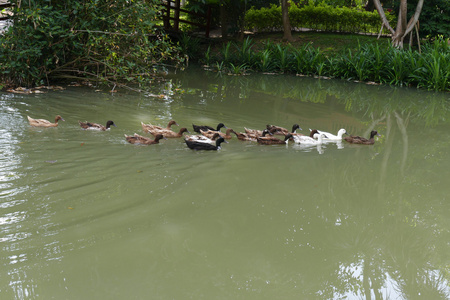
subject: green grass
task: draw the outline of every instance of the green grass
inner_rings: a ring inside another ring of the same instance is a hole
[[[390,39],[383,37],[379,39],[375,36],[352,34],[342,34],[328,33],[314,32],[293,32],[294,41],[290,43],[293,47],[300,47],[309,43],[312,47],[320,49],[324,54],[331,53],[336,53],[345,51],[349,49],[353,51],[358,49],[358,44],[377,44],[386,47],[389,45]],[[289,44],[288,42],[282,40],[283,33],[264,33],[258,34],[249,35],[255,45],[253,46],[257,49],[264,48],[264,44],[268,39],[277,44]]]
[[[218,41],[210,46],[211,51],[204,51],[208,54],[205,60],[225,63],[217,67],[228,69],[229,73],[235,75],[255,71],[297,74],[315,76],[322,76],[349,80],[372,81],[400,86],[415,86],[438,91],[450,91],[450,48],[447,40],[442,38],[430,43],[423,44],[422,53],[410,49],[400,50],[391,46],[388,38],[379,39],[375,36],[371,36],[347,34],[337,34],[310,32],[294,33],[294,41],[290,43],[282,40],[282,33],[255,34],[247,36],[243,41],[236,40]]]

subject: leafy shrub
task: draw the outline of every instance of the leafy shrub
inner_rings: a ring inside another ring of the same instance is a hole
[[[113,83],[130,81],[142,83],[151,80],[155,67],[166,61],[182,61],[177,55],[177,50],[164,35],[158,33],[155,28],[160,6],[142,1],[112,0],[99,1],[93,0],[84,0],[74,1],[70,0],[50,1],[45,0],[25,1],[13,0],[13,24],[0,38],[0,80],[11,85],[34,86],[56,80],[81,78]]]
[[[356,32],[370,32],[374,33],[379,31],[381,27],[381,23],[380,18],[377,12],[368,12],[357,8],[339,7],[333,7],[322,3],[317,5],[310,4],[300,7],[294,4],[289,7],[289,14],[291,26],[295,28],[300,28],[304,27],[316,30],[334,31],[355,33]],[[251,29],[259,31],[282,30],[281,17],[281,7],[273,5],[268,8],[255,9],[253,8],[247,11],[245,18],[247,29]],[[394,21],[394,16],[387,13],[387,17],[390,22]]]

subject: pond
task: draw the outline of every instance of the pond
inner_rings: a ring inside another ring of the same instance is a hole
[[[340,81],[291,76],[257,75],[235,77],[193,70],[171,75],[154,97],[120,90],[116,93],[85,87],[68,87],[62,91],[50,91],[40,94],[0,94],[0,238],[1,260],[0,293],[3,299],[385,299],[447,299],[450,295],[450,200],[449,196],[450,94]],[[246,128],[262,129],[269,123],[289,128],[297,122],[307,135],[310,128],[336,133],[342,127],[350,134],[367,136],[374,129],[381,133],[374,145],[330,144],[305,148],[295,144],[266,146],[233,138],[218,151],[195,151],[188,148],[182,139],[164,139],[157,145],[142,146],[127,143],[123,134],[152,136],[142,131],[141,122],[165,126],[171,119],[192,132],[192,124],[216,125],[220,122],[240,133]],[[34,128],[27,123],[27,116],[52,120],[58,113],[66,120],[55,128]],[[102,123],[112,119],[117,126],[106,132],[81,131],[78,120]]]

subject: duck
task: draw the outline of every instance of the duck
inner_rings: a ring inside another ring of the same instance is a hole
[[[318,134],[318,138],[317,140],[312,137],[311,138],[311,134],[313,136],[318,133],[316,132],[311,131],[311,132],[310,136],[294,136],[294,141],[296,144],[313,145],[319,145],[323,144],[324,141],[325,140],[323,139],[327,137],[324,133]]]
[[[302,130],[298,124],[294,124],[292,128],[291,132],[287,129],[279,126],[271,125],[267,125],[267,128],[272,134],[277,135],[284,135],[284,136],[290,133],[293,134],[291,133],[296,133],[296,129],[298,129]]]
[[[201,133],[200,131],[202,130],[205,131],[211,130],[214,131],[220,131],[221,128],[227,128],[223,123],[219,123],[216,129],[212,127],[204,125],[196,125],[192,124],[194,132]]]
[[[233,132],[239,140],[246,141],[257,141],[257,137],[263,137],[267,134],[273,135],[266,129],[264,130],[263,130],[261,135],[259,135],[251,133],[245,133],[237,132],[233,131]]]
[[[360,136],[354,136],[344,137],[344,140],[350,143],[355,144],[373,145],[375,141],[374,138],[375,134],[377,136],[381,136],[376,130],[372,130],[370,134],[370,138],[368,139],[365,138]]]
[[[229,128],[226,131],[226,133],[223,133],[219,131],[215,131],[211,130],[206,131],[200,130],[200,133],[204,136],[209,137],[207,138],[212,138],[214,135],[218,133],[219,135],[225,139],[230,139],[232,138],[231,133],[235,132],[234,131],[233,129]]]
[[[223,137],[219,137],[215,142],[215,144],[204,143],[196,141],[192,141],[185,139],[185,142],[187,146],[191,149],[196,150],[217,150],[221,149],[221,145],[223,142],[228,143]]]
[[[271,127],[273,126],[268,124],[264,130],[251,129],[244,127],[244,130],[246,134],[249,134],[256,137],[261,136],[266,129],[272,135],[273,135],[272,131],[275,131],[275,129]]]
[[[30,125],[34,127],[56,127],[58,126],[58,122],[59,120],[66,121],[59,115],[58,114],[55,118],[55,122],[53,123],[47,120],[43,119],[34,119],[29,116],[27,116],[28,120]]]
[[[167,126],[165,127],[149,124],[145,124],[142,122],[141,121],[141,125],[144,131],[148,132],[153,129],[158,130],[165,130],[163,129],[171,130],[171,126],[174,125],[179,126],[179,125],[176,121],[172,120],[170,121],[169,121]]]
[[[260,144],[265,145],[286,144],[287,144],[290,138],[292,138],[292,136],[289,132],[285,137],[285,139],[283,140],[278,139],[278,138],[270,136],[269,137],[263,136],[257,138],[257,142]]]
[[[262,136],[262,134],[264,130],[251,129],[244,127],[244,130],[246,134],[249,134],[256,137],[257,136]]]
[[[320,134],[322,133],[325,134],[326,136],[325,140],[334,141],[340,141],[343,139],[343,135],[348,133],[346,131],[344,128],[341,128],[337,133],[337,135],[331,134],[331,133],[318,130],[315,130]],[[314,130],[309,129],[311,133]],[[317,136],[318,138],[318,135]]]
[[[151,139],[147,137],[142,136],[135,133],[134,136],[129,136],[125,134],[125,137],[128,142],[132,144],[141,144],[146,145],[159,144],[159,141],[162,139],[167,139],[161,134],[159,134],[155,136],[155,139]]]
[[[187,135],[185,136],[185,140],[194,141],[213,144],[220,136],[221,135],[217,132],[215,132],[215,134],[210,138],[203,135]]]
[[[113,121],[112,120],[108,120],[110,121],[107,121],[106,126],[100,125],[102,124],[87,122],[88,121],[84,122],[78,121],[81,127],[86,130],[95,130],[104,131],[109,130],[111,126],[117,127]]]
[[[184,127],[180,129],[179,132],[172,131],[171,129],[157,129],[153,128],[151,129],[149,128],[147,132],[148,132],[155,136],[159,134],[162,134],[164,137],[169,138],[178,138],[182,136],[184,132],[190,132],[187,130],[188,129]]]

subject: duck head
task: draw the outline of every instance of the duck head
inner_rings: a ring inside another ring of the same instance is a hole
[[[221,127],[222,128],[228,129],[227,128],[223,123],[219,123],[217,127],[217,131],[220,131]]]
[[[376,130],[372,130],[374,131],[371,131],[370,138],[372,138],[376,135],[377,136],[381,136]]]
[[[296,129],[302,130],[302,129],[298,124],[294,124],[292,128],[292,131],[290,132],[295,132]]]
[[[109,128],[111,126],[117,127],[113,121],[112,120],[108,120],[106,124],[106,128]]]

